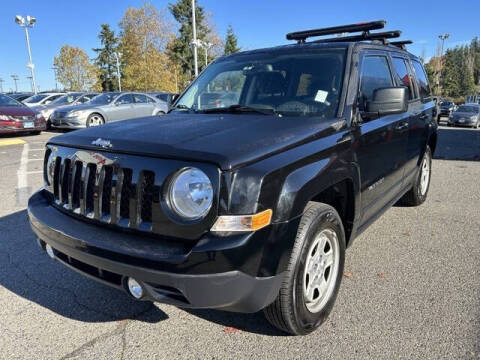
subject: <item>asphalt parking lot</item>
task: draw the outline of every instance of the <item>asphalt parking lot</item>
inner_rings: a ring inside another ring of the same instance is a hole
[[[0,187],[2,191],[0,208],[0,359],[155,359],[256,358],[403,359],[480,359],[480,130],[443,128],[439,129],[439,142],[433,165],[433,176],[428,201],[418,208],[396,207],[391,209],[362,235],[347,252],[346,271],[335,308],[324,326],[307,337],[287,337],[269,325],[261,313],[248,315],[204,310],[184,310],[166,305],[135,302],[121,292],[104,286],[75,273],[50,259],[38,249],[28,225],[25,203],[30,193],[42,185],[43,145],[55,132],[34,136],[0,138]]]

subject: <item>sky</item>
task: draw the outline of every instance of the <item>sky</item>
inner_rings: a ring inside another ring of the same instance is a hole
[[[387,21],[387,29],[403,31],[402,38],[414,40],[414,44],[408,47],[411,52],[420,56],[424,50],[427,58],[434,56],[438,43],[438,34],[450,33],[446,46],[453,47],[467,43],[475,36],[480,36],[480,0],[457,0],[454,4],[444,1],[416,0],[390,1],[386,0],[360,1],[343,0],[339,1],[307,0],[286,1],[282,0],[196,0],[211,15],[219,35],[224,38],[228,26],[232,25],[239,40],[239,46],[244,50],[286,44],[285,34],[292,31],[383,19]],[[3,85],[4,92],[15,88],[11,75],[19,75],[18,91],[29,91],[30,87],[27,51],[24,32],[14,21],[15,15],[30,15],[38,18],[35,26],[30,32],[31,49],[39,90],[54,89],[53,57],[58,54],[61,46],[66,44],[83,48],[92,59],[96,55],[91,49],[99,46],[98,34],[101,23],[108,23],[117,31],[119,21],[127,8],[141,6],[143,0],[18,0],[12,1],[0,0],[0,28],[3,36],[0,45],[0,78],[4,80]],[[171,1],[151,0],[158,9],[166,8]]]

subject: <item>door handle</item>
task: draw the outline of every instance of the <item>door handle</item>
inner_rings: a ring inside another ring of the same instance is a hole
[[[409,123],[407,122],[402,122],[398,124],[395,128],[396,131],[401,131],[405,130],[409,128]]]

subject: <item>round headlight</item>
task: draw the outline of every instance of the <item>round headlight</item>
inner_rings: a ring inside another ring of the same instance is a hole
[[[169,190],[169,197],[172,210],[177,214],[183,218],[190,220],[198,219],[206,215],[212,206],[213,198],[213,190],[211,181],[203,171],[195,168],[187,168],[176,174],[171,183]]]

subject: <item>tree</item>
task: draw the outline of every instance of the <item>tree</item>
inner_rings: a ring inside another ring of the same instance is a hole
[[[118,83],[116,63],[115,53],[118,47],[118,40],[108,24],[102,24],[100,33],[98,37],[104,47],[92,49],[98,54],[95,63],[99,71],[99,80],[103,91],[111,91],[118,90]]]
[[[156,8],[150,3],[144,3],[140,8],[135,8],[131,7],[127,9],[119,24],[121,30],[120,37],[120,47],[122,54],[122,82],[123,88],[131,90],[156,90],[177,91],[175,77],[176,70],[175,66],[166,54],[167,43],[174,37],[170,25],[165,19],[164,13]]]
[[[66,90],[75,91],[97,89],[96,85],[97,81],[97,73],[95,67],[91,64],[85,51],[78,47],[74,47],[67,45],[63,45],[58,56],[54,58],[54,64],[57,69],[57,73],[58,81],[63,85]]]
[[[238,40],[235,34],[234,33],[232,26],[230,25],[227,30],[227,33],[225,41],[224,54],[227,55],[240,51],[240,48],[237,47]]]

